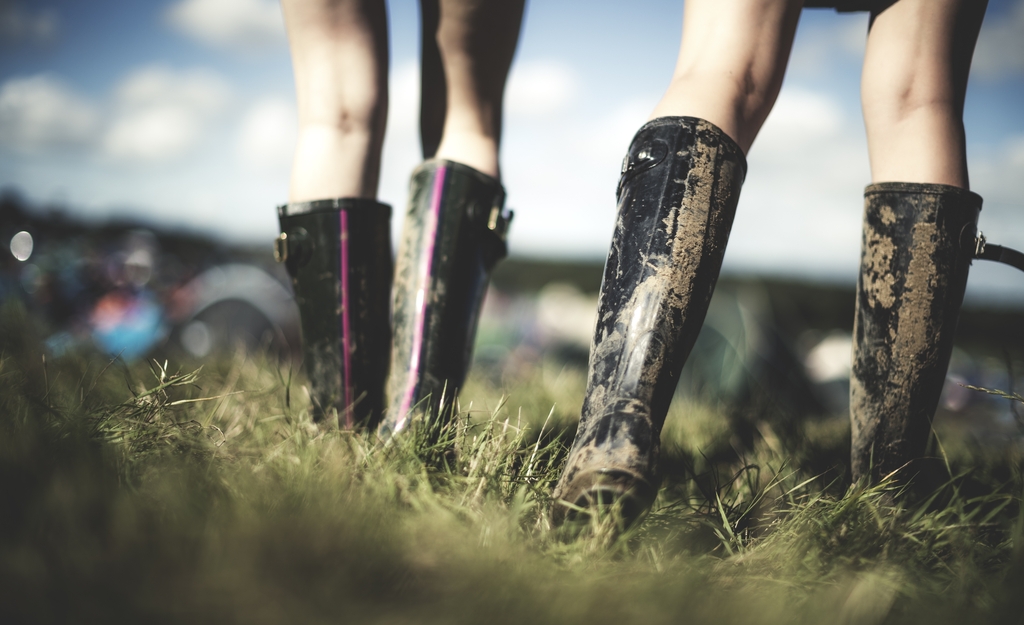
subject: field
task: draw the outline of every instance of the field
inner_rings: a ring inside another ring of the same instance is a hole
[[[302,379],[288,363],[243,353],[204,362],[142,362],[129,366],[83,351],[45,360],[24,309],[8,305],[0,316],[0,619],[5,623],[103,622],[376,623],[918,623],[1020,622],[1024,608],[1024,527],[1020,446],[1013,444],[983,448],[940,428],[937,449],[950,479],[937,490],[894,497],[889,484],[867,489],[849,484],[845,469],[849,431],[843,419],[807,420],[776,429],[763,422],[745,446],[716,407],[677,399],[663,437],[665,483],[654,510],[639,527],[621,534],[611,517],[571,535],[549,526],[550,493],[576,426],[585,373],[573,365],[548,359],[495,376],[476,374],[462,393],[459,410],[438,440],[422,431],[382,445],[371,435],[319,428],[308,420]]]

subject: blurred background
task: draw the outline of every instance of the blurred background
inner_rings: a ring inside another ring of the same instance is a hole
[[[0,299],[23,302],[34,314],[51,353],[87,348],[129,360],[163,353],[196,360],[241,346],[295,359],[299,336],[289,284],[271,257],[276,205],[285,202],[296,123],[290,61],[279,6],[273,0],[0,1]],[[870,180],[858,91],[868,16],[807,9],[803,15],[780,100],[755,143],[719,290],[680,390],[740,413],[761,410],[810,415],[843,415],[846,399],[863,188]],[[477,343],[477,374],[507,385],[515,369],[551,361],[563,368],[584,368],[602,265],[613,225],[614,195],[622,154],[669,82],[679,44],[682,1],[636,0],[628,7],[577,0],[544,0],[529,3],[508,90],[502,165],[509,206],[517,212],[510,238],[511,258],[498,268]],[[965,112],[972,188],[986,198],[980,225],[990,241],[1024,250],[1024,0],[991,0],[976,53]],[[980,438],[1016,436],[1019,418],[1009,402],[963,388],[962,383],[1019,391],[1024,365],[1024,275],[1006,266],[976,262],[941,411]],[[418,162],[418,4],[413,0],[391,1],[390,111],[379,197],[402,213],[408,175]]]

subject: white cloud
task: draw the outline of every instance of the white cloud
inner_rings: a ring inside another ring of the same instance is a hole
[[[785,87],[748,156],[748,171],[726,259],[727,267],[747,271],[776,271],[835,277],[853,278],[858,265],[863,187],[870,182],[866,141],[860,121],[842,108],[840,100],[824,92],[801,88]]]
[[[224,109],[231,99],[231,92],[226,82],[212,71],[201,69],[177,71],[161,65],[156,65],[142,68],[133,72],[124,79],[115,90],[115,98],[121,107],[136,109],[162,105],[171,105],[186,108],[200,114],[215,114]]]
[[[124,115],[111,128],[104,141],[104,149],[107,155],[122,160],[162,161],[181,156],[194,146],[200,135],[200,121],[186,109],[172,106],[156,106]]]
[[[1006,147],[1008,159],[1011,165],[1018,168],[1024,172],[1024,136],[1018,136],[1008,141]]]
[[[990,12],[981,30],[972,63],[972,73],[995,80],[1008,75],[1019,75],[1024,73],[1024,17],[1024,0],[1018,0],[1006,15],[997,17]]]
[[[57,78],[47,75],[38,75],[30,77],[9,79],[0,86],[0,144],[22,151],[33,152],[46,149],[85,144],[94,136],[98,126],[98,115],[95,107],[85,98],[74,91]]]
[[[513,67],[509,80],[506,98],[506,109],[510,115],[537,116],[549,115],[564,110],[571,105],[579,90],[579,81],[574,70],[562,62],[551,60],[538,60],[521,63]]]
[[[509,204],[516,212],[509,239],[513,253],[551,257],[581,255],[599,259],[606,254],[615,218],[615,191],[621,163],[632,137],[645,121],[658,97],[656,93],[636,94],[596,113],[590,111],[540,119],[510,120],[503,149],[503,175],[509,194]]]
[[[796,149],[802,149],[809,143],[816,143],[839,133],[844,123],[843,109],[836,100],[823,93],[794,87],[782,90],[755,143],[759,151],[790,151]]]
[[[971,184],[972,189],[982,195],[985,200],[981,223],[990,222],[995,213],[1001,219],[1011,219],[1015,226],[1009,234],[1016,237],[1018,242],[1024,241],[1024,231],[1020,227],[1024,222],[1024,213],[1019,208],[1024,197],[1024,135],[1015,135],[1007,138],[1000,144],[969,153]]]
[[[268,98],[252,104],[242,117],[237,146],[239,157],[243,163],[251,168],[261,170],[286,169],[293,159],[297,130],[297,113],[293,103],[279,98]]]
[[[420,71],[418,62],[414,60],[407,60],[397,64],[395,71],[391,72],[389,82],[389,90],[388,133],[392,134],[397,131],[404,134],[413,133],[418,142],[420,98]]]
[[[598,125],[601,130],[588,136],[587,145],[587,152],[593,162],[612,162],[618,164],[626,154],[633,137],[646,122],[659,97],[654,94],[647,94],[647,97],[634,96],[607,112]]]
[[[49,43],[55,39],[58,33],[59,21],[57,12],[51,9],[32,11],[27,10],[12,2],[1,2],[0,7],[0,40],[8,44],[14,44],[26,41],[32,43]]]
[[[224,110],[231,100],[230,87],[214,73],[204,70],[175,71],[160,65],[137,70],[124,79],[115,91],[115,115],[103,142],[103,152],[114,159],[153,162],[164,161],[180,157],[196,147],[211,125]]]
[[[182,0],[167,10],[164,17],[172,27],[186,35],[208,44],[243,51],[256,50],[278,45],[286,40],[281,10],[276,0]]]

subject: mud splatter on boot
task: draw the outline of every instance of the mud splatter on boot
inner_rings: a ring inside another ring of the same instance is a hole
[[[503,211],[505,191],[497,180],[465,165],[443,160],[431,160],[424,163],[414,172],[410,185],[410,198],[398,254],[394,290],[392,367],[388,382],[389,409],[378,433],[385,439],[406,428],[414,411],[433,416],[442,414],[463,383],[470,360],[480,311],[491,270],[507,253],[505,238],[512,213]]]
[[[703,323],[719,273],[746,168],[743,152],[727,135],[707,121],[688,117],[669,117],[652,120],[638,131],[625,158],[618,190],[618,218],[602,281],[597,324],[590,356],[588,386],[577,436],[554,494],[553,520],[557,525],[580,516],[576,508],[587,510],[611,504],[618,506],[626,525],[634,523],[652,504],[659,484],[657,465],[661,429],[682,368]]]
[[[287,266],[299,310],[303,343],[303,363],[310,382],[314,421],[323,422],[336,421],[341,428],[372,427],[382,416],[384,405],[384,384],[387,373],[390,339],[388,316],[392,269],[390,246],[390,207],[372,200],[347,198],[285,204],[278,209],[281,232],[275,244],[275,257]]]
[[[866,188],[861,264],[857,287],[851,386],[852,469],[854,481],[868,476],[873,482],[924,457],[953,346],[953,340],[975,246],[976,226],[982,201],[979,195],[960,188],[936,184],[880,183]],[[910,466],[902,472],[908,477],[919,470]]]

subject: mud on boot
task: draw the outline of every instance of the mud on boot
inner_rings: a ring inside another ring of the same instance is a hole
[[[737,144],[710,122],[690,117],[662,117],[645,124],[635,136],[624,163],[617,193],[618,215],[599,297],[598,319],[590,355],[587,393],[576,438],[553,496],[552,519],[556,525],[588,516],[596,508],[618,506],[626,527],[636,522],[653,504],[659,484],[657,465],[661,429],[681,371],[703,323],[719,273],[746,169],[745,157]]]
[[[389,304],[392,270],[390,246],[390,207],[369,199],[347,198],[289,203],[278,208],[281,233],[275,242],[275,257],[287,267],[299,311],[303,345],[303,364],[309,379],[314,420],[324,424],[337,420],[338,427],[374,427],[384,410],[384,384],[387,373],[390,341]]]
[[[410,199],[403,228],[395,275],[393,316],[394,340],[388,384],[389,409],[378,433],[384,440],[407,428],[414,413],[436,418],[449,412],[469,366],[478,321],[491,270],[507,253],[505,238],[512,213],[503,211],[505,191],[497,180],[465,165],[445,160],[428,160],[413,173],[410,185]]]
[[[976,251],[976,224],[983,199],[968,190],[940,184],[880,183],[866,188],[861,264],[858,281],[854,330],[854,352],[851,379],[852,479],[876,482],[899,469],[898,481],[905,483],[932,464],[925,457],[931,433],[931,425],[944,383],[971,261]],[[935,476],[924,475],[917,481],[926,489]]]

